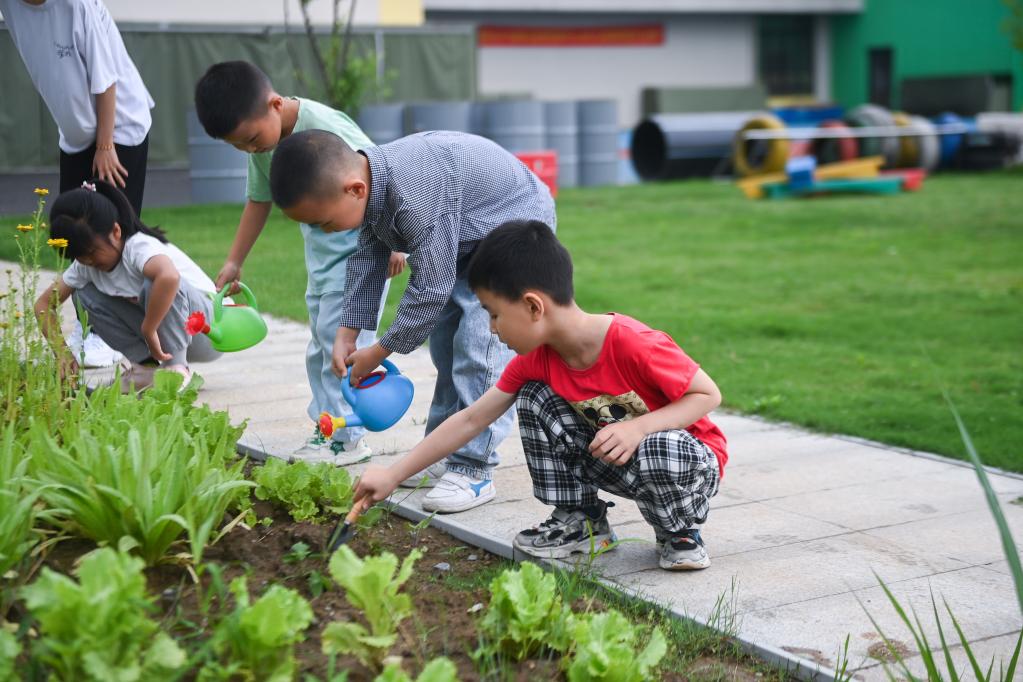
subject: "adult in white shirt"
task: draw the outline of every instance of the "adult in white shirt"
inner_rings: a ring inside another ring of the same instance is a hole
[[[0,11],[33,82],[59,128],[60,168],[60,191],[64,192],[96,177],[121,187],[137,215],[141,214],[148,154],[148,136],[152,121],[150,110],[154,103],[125,47],[118,30],[107,9],[100,0],[0,0]]]

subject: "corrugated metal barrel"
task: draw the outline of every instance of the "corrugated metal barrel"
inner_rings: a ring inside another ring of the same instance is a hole
[[[544,102],[544,137],[543,148],[557,152],[558,173],[557,180],[559,187],[574,187],[578,185],[579,163],[579,134],[577,118],[577,103],[573,101]]]
[[[213,203],[229,203],[244,202],[246,198],[246,184],[248,161],[248,156],[225,142],[208,137],[193,109],[187,112],[187,127],[190,170],[191,201],[196,204]]]
[[[357,122],[365,134],[377,145],[388,143],[403,136],[404,128],[404,113],[405,105],[401,103],[395,104],[385,104],[367,105],[362,108],[357,118]]]
[[[432,102],[411,104],[406,107],[405,124],[405,134],[412,134],[429,130],[446,130],[464,132],[473,132],[472,125],[472,103],[465,101],[454,101],[450,102]]]
[[[617,114],[617,105],[615,100],[585,100],[578,102],[580,181],[581,186],[595,186],[616,184],[618,172],[617,137],[618,133]]]
[[[501,100],[486,103],[486,128],[488,137],[507,150],[513,152],[530,152],[544,149],[544,108],[542,102],[530,100]]]

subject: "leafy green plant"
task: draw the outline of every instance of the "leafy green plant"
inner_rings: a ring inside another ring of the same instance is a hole
[[[569,682],[594,682],[598,681],[637,682],[654,679],[653,671],[667,651],[666,640],[659,628],[653,628],[648,644],[641,651],[637,651],[638,629],[616,609],[604,612],[587,614],[576,618],[572,628],[574,641],[570,657],[563,659]]]
[[[8,424],[0,436],[0,577],[20,565],[39,537],[34,530],[36,515],[35,503],[38,493],[28,491],[25,476],[28,464],[23,445],[15,439],[15,424]],[[4,601],[0,598],[0,607]]]
[[[42,485],[39,496],[53,509],[53,515],[67,531],[110,545],[118,544],[124,536],[131,538],[130,547],[151,566],[167,555],[170,547],[184,532],[190,545],[191,559],[198,563],[215,527],[221,523],[226,510],[240,499],[253,484],[243,478],[241,459],[229,467],[239,429],[225,428],[223,416],[195,410],[176,394],[182,378],[172,373],[157,373],[152,393],[139,400],[110,388],[74,397],[67,411],[77,418],[67,420],[55,435],[48,432],[44,424],[35,424],[31,430],[30,471]]]
[[[430,661],[416,678],[414,682],[458,682],[457,668],[447,657],[440,657]],[[413,682],[413,678],[404,672],[400,664],[396,662],[390,664],[375,678],[375,682]]]
[[[309,464],[301,461],[289,464],[280,459],[270,458],[262,466],[254,468],[251,475],[257,486],[254,494],[258,499],[268,501],[287,510],[295,521],[323,522],[330,516],[344,515],[351,508],[353,488],[351,477],[345,469],[326,463]]]
[[[331,557],[329,568],[332,578],[345,589],[346,600],[361,611],[369,627],[353,622],[336,622],[328,624],[322,633],[323,651],[327,654],[353,654],[358,660],[371,669],[380,670],[387,653],[397,640],[398,624],[413,612],[411,597],[399,591],[411,575],[414,563],[423,555],[419,550],[412,550],[398,568],[398,559],[394,554],[388,553],[361,559],[347,546],[343,546]]]
[[[504,570],[490,584],[491,600],[486,614],[480,624],[480,630],[485,642],[477,652],[477,657],[499,652],[519,661],[546,648],[564,652],[568,647],[573,617],[570,609],[562,604],[555,577],[532,563],[523,563],[516,569]]]
[[[15,669],[15,660],[21,651],[21,646],[14,634],[6,630],[3,626],[6,625],[5,621],[0,620],[0,680],[11,680],[15,679],[14,673]]]
[[[185,662],[185,653],[147,614],[153,604],[146,594],[143,561],[124,552],[103,547],[84,556],[76,573],[78,581],[44,567],[38,580],[20,590],[28,611],[37,622],[40,636],[32,645],[32,657],[50,671],[50,679],[65,681],[95,680],[99,682],[173,679]]]
[[[230,588],[235,600],[234,610],[216,625],[211,641],[211,645],[216,657],[204,665],[197,678],[202,682],[222,681],[271,682],[287,682],[294,679],[295,670],[294,645],[304,639],[303,633],[312,622],[313,614],[308,603],[297,591],[274,584],[255,602],[251,602],[244,577],[233,580]]]

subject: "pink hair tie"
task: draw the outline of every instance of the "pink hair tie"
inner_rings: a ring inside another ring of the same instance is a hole
[[[96,185],[87,181],[83,181],[81,187],[93,192],[97,191]]]

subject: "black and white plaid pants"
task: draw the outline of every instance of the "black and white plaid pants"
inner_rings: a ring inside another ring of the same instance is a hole
[[[600,489],[635,501],[646,521],[657,530],[670,534],[704,523],[708,515],[710,498],[718,492],[719,472],[716,457],[712,450],[685,429],[656,432],[645,437],[632,458],[623,467],[607,464],[591,455],[588,448],[596,433],[594,427],[548,386],[540,382],[528,382],[518,392],[516,403],[523,446],[536,497],[546,504],[570,508],[596,504]]]

